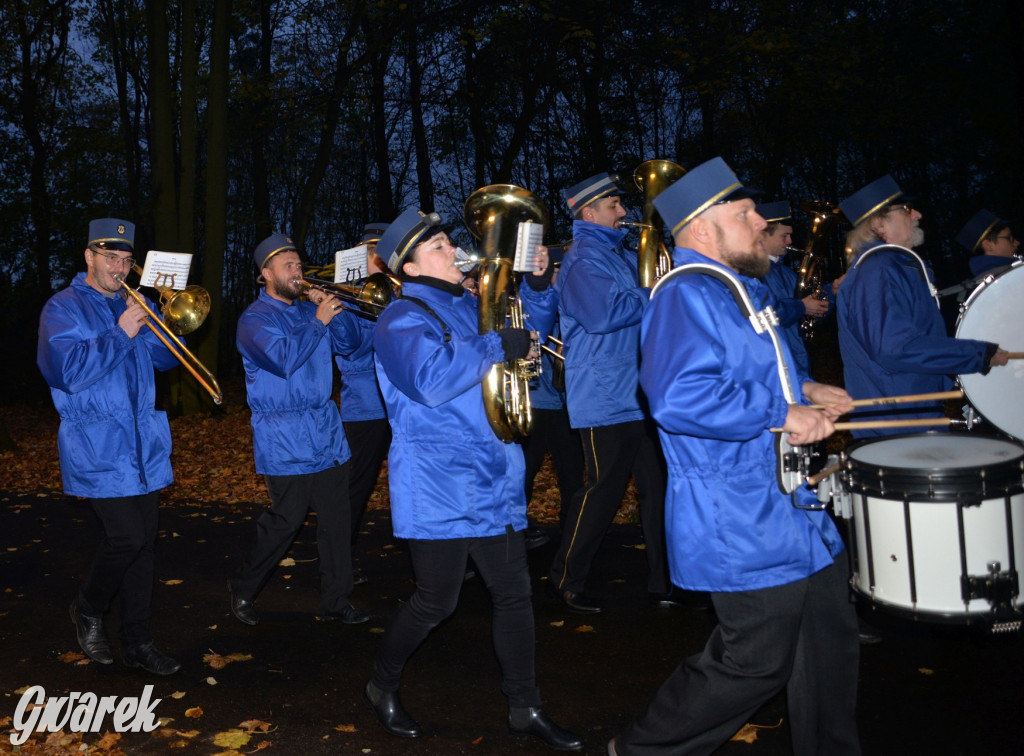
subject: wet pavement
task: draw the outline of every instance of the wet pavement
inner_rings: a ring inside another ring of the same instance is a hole
[[[406,708],[421,723],[426,736],[416,741],[399,740],[383,732],[361,695],[386,620],[413,589],[405,544],[392,539],[387,512],[369,512],[356,548],[356,562],[370,580],[355,590],[352,603],[373,615],[371,622],[353,627],[316,622],[317,570],[313,525],[307,524],[289,555],[295,565],[280,567],[255,605],[263,621],[256,627],[243,626],[229,614],[225,583],[251,539],[256,511],[218,505],[162,508],[154,628],[158,647],[183,662],[183,670],[168,679],[95,663],[73,663],[61,655],[78,650],[66,608],[91,556],[100,528],[87,508],[73,499],[0,495],[0,526],[4,547],[0,561],[0,720],[8,729],[23,687],[41,684],[50,696],[88,690],[100,695],[137,696],[152,682],[159,717],[172,720],[163,733],[126,733],[117,746],[129,754],[215,754],[231,750],[213,740],[250,719],[268,723],[266,734],[257,729],[239,752],[253,752],[267,741],[269,754],[517,754],[549,752],[540,744],[512,739],[505,726],[506,709],[490,639],[489,603],[480,579],[467,581],[456,614],[440,627],[408,664],[401,691]],[[555,547],[554,542],[530,552],[537,631],[537,671],[546,711],[561,725],[584,736],[587,754],[604,754],[605,742],[642,709],[671,669],[684,657],[700,650],[715,621],[708,611],[656,609],[647,605],[639,526],[614,525],[598,555],[587,592],[607,598],[608,612],[595,618],[568,614],[544,592],[542,579]],[[1021,729],[1024,646],[1019,635],[981,639],[961,629],[920,624],[868,610],[883,642],[862,647],[859,724],[865,754],[1018,754],[1024,752]],[[784,697],[779,696],[754,716],[753,723],[778,728],[758,730],[756,743],[728,742],[719,753],[764,756],[790,753]],[[203,658],[210,654],[252,656],[215,670]],[[116,637],[116,613],[106,621],[112,640]],[[100,735],[88,734],[84,742],[94,745]],[[11,747],[4,735],[0,753]]]

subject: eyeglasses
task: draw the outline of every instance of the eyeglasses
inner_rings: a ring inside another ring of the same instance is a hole
[[[1011,243],[1015,242],[1015,238],[1012,233],[1007,235],[997,235],[993,241],[998,242],[1002,240],[1005,240]]]
[[[122,257],[114,253],[103,251],[94,247],[90,248],[94,255],[98,255],[106,258],[108,265],[115,266],[121,266],[126,264],[129,268],[133,267],[136,261],[134,257]]]
[[[904,203],[900,204],[889,206],[889,212],[900,210],[904,211],[909,215],[915,211],[915,206],[911,203]]]

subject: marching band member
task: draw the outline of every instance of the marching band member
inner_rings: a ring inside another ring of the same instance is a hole
[[[839,533],[826,512],[797,509],[776,483],[773,427],[784,427],[792,444],[812,443],[833,433],[832,419],[849,406],[845,390],[811,382],[793,367],[788,347],[781,345],[796,391],[812,402],[841,404],[829,413],[786,401],[770,334],[756,331],[724,282],[706,274],[678,274],[661,284],[643,317],[641,382],[657,424],[670,471],[666,518],[673,581],[682,587],[710,592],[718,623],[702,652],[680,663],[662,686],[644,713],[608,744],[609,755],[711,753],[728,740],[767,701],[786,688],[795,754],[859,754],[855,714],[859,650],[855,612],[847,597],[848,567]],[[692,169],[653,200],[675,239],[674,265],[700,263],[732,273],[757,307],[771,298],[761,280],[770,265],[760,241],[765,224],[745,189],[720,157]],[[806,486],[796,493],[807,505],[815,496]]]
[[[391,440],[391,432],[375,372],[372,349],[362,349],[354,356],[336,355],[335,361],[341,375],[340,410],[345,434],[351,450],[349,490],[349,501],[351,512],[351,540],[354,545],[367,503],[374,489]],[[371,274],[385,272],[375,251],[376,244],[387,227],[386,223],[375,222],[365,225],[361,243],[368,246],[368,269]],[[371,343],[376,322],[360,317],[361,339]],[[365,583],[367,579],[361,570],[354,569],[354,584]]]
[[[1007,352],[988,342],[949,338],[934,294],[930,270],[912,249],[924,243],[924,233],[919,224],[921,216],[889,174],[864,187],[840,203],[841,209],[853,226],[846,239],[850,264],[845,282],[839,291],[837,311],[840,351],[843,358],[846,388],[855,399],[899,396],[948,391],[952,388],[951,374],[986,372],[993,366],[1007,364]],[[902,405],[907,409],[894,415],[892,410],[871,411],[871,419],[942,417],[942,408],[936,401]],[[855,437],[879,436],[903,432],[900,428],[854,430]],[[869,415],[859,410],[854,419],[865,419]]]
[[[236,340],[245,368],[257,473],[264,475],[272,505],[257,519],[255,540],[243,564],[228,583],[231,611],[238,620],[252,626],[260,621],[252,605],[300,529],[311,505],[316,513],[321,589],[317,619],[353,624],[369,621],[369,615],[356,609],[348,600],[353,588],[348,490],[350,451],[337,406],[332,400],[332,353],[353,354],[364,345],[355,315],[342,311],[341,302],[334,296],[315,290],[308,301],[302,301],[302,263],[296,246],[285,234],[274,234],[255,247],[254,262],[265,284],[258,297],[240,316]]]
[[[164,412],[156,410],[154,369],[167,370],[179,363],[151,329],[143,327],[147,313],[137,301],[119,296],[123,279],[133,266],[134,224],[119,219],[109,218],[90,221],[88,245],[84,254],[88,272],[76,274],[69,287],[52,296],[41,312],[37,360],[61,419],[58,442],[64,493],[87,499],[105,533],[86,578],[69,608],[79,644],[89,658],[104,665],[114,662],[102,619],[116,595],[120,600],[120,635],[124,665],[165,676],[180,670],[180,663],[155,649],[150,629],[159,491],[172,483],[170,427]]]
[[[376,368],[394,436],[389,454],[389,483],[394,536],[408,539],[417,588],[389,622],[364,692],[384,728],[396,737],[419,738],[422,729],[402,706],[397,693],[404,665],[435,627],[455,610],[470,556],[491,595],[493,644],[502,672],[502,690],[509,702],[508,728],[516,735],[536,737],[550,747],[563,750],[582,750],[582,741],[553,722],[542,709],[534,671],[535,630],[524,536],[527,520],[523,486],[524,462],[519,444],[501,442],[491,430],[485,412],[481,382],[494,363],[527,357],[533,349],[530,331],[514,328],[478,334],[478,301],[460,285],[462,274],[455,264],[455,248],[440,225],[440,217],[408,208],[389,226],[376,249],[403,281],[403,296],[391,303],[378,320],[374,341]],[[541,247],[536,260],[541,270],[529,276],[521,294],[535,325],[553,319],[556,297],[548,286],[550,271],[546,249]]]
[[[763,245],[771,261],[771,268],[764,278],[764,282],[776,299],[774,307],[781,329],[784,333],[797,366],[805,374],[810,374],[810,362],[800,329],[800,324],[803,316],[822,317],[828,313],[830,303],[811,294],[799,300],[794,297],[799,277],[794,269],[782,262],[792,243],[792,210],[788,201],[758,204],[756,211],[768,223],[763,240]]]
[[[550,588],[570,611],[594,615],[603,611],[602,602],[583,593],[591,563],[621,502],[632,472],[637,489],[649,571],[648,590],[653,601],[662,606],[677,605],[668,580],[665,556],[663,512],[665,479],[663,460],[638,384],[640,323],[650,291],[639,285],[636,254],[623,246],[627,232],[619,225],[626,214],[620,199],[622,193],[610,175],[604,172],[580,182],[565,193],[573,219],[573,240],[567,251],[555,286],[560,296],[559,319],[564,345],[567,407],[572,427],[581,431],[588,483],[576,492],[566,516],[561,541],[548,574]]]
[[[973,255],[970,261],[970,268],[973,276],[979,276],[1000,269],[1013,263],[1020,243],[1014,236],[1008,222],[987,209],[982,209],[972,217],[956,237],[956,241]]]

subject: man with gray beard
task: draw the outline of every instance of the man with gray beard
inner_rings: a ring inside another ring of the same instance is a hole
[[[950,375],[982,372],[1007,363],[1007,352],[988,342],[948,337],[938,306],[930,268],[913,249],[924,242],[924,233],[918,224],[923,217],[888,174],[868,185],[840,203],[841,209],[853,226],[847,237],[849,271],[837,297],[837,314],[846,388],[854,399],[911,395],[948,391],[953,387]],[[898,409],[858,411],[856,419],[911,419],[943,416],[941,405],[935,401],[904,404]],[[866,437],[905,432],[901,427],[854,431],[855,436]]]

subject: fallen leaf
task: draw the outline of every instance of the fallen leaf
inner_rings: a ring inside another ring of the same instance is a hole
[[[354,733],[358,731],[354,724],[343,724],[335,727],[334,728],[335,731],[351,733]]]
[[[274,744],[270,741],[260,741],[253,750],[245,752],[248,753],[254,753],[256,752],[272,746]]]
[[[181,691],[174,691],[169,697],[174,699],[179,700],[185,696],[187,692]]]
[[[279,561],[278,566],[283,567],[291,567],[296,565],[294,558],[289,557],[285,557]]]
[[[934,670],[927,668],[919,668],[918,670],[921,674],[926,675],[932,675],[934,674]]]
[[[553,621],[549,624],[554,627],[563,627],[566,621],[562,620],[557,620],[559,621]]]
[[[739,731],[730,738],[731,741],[738,741],[750,744],[754,743],[758,739],[757,731],[761,729],[775,729],[781,726],[782,721],[781,718],[775,726],[760,725],[749,723],[745,724]]]
[[[586,625],[581,625],[575,629],[576,632],[584,633],[589,632],[595,632],[594,626]]]
[[[96,747],[108,751],[122,739],[122,735],[118,733],[114,733],[107,731],[101,739],[96,743]]]
[[[483,740],[483,736],[481,736],[471,741],[472,745],[479,745]]]
[[[79,652],[72,651],[68,651],[57,657],[58,661],[68,664],[80,661],[86,658],[85,655]]]
[[[237,749],[248,744],[251,737],[250,734],[240,729],[233,729],[226,731],[217,733],[213,739],[213,744],[220,747],[231,748]]]
[[[211,686],[214,686],[218,684],[218,682],[214,677],[210,676],[210,677],[205,678],[204,682]]]
[[[204,713],[202,707],[193,707],[185,710],[185,718],[197,718],[202,717]]]
[[[171,579],[167,580],[161,580],[160,582],[166,585],[170,586],[182,584],[184,581],[180,579]]]
[[[232,662],[252,660],[253,656],[251,654],[233,653],[226,656],[222,656],[212,651],[203,656],[203,661],[214,669],[218,670],[222,669]]]
[[[245,730],[250,733],[256,730],[266,733],[271,732],[274,727],[271,723],[256,719],[251,719],[239,723],[238,727]]]
[[[181,737],[190,739],[194,738],[200,734],[200,730],[191,730],[187,731],[176,731],[176,734]]]

